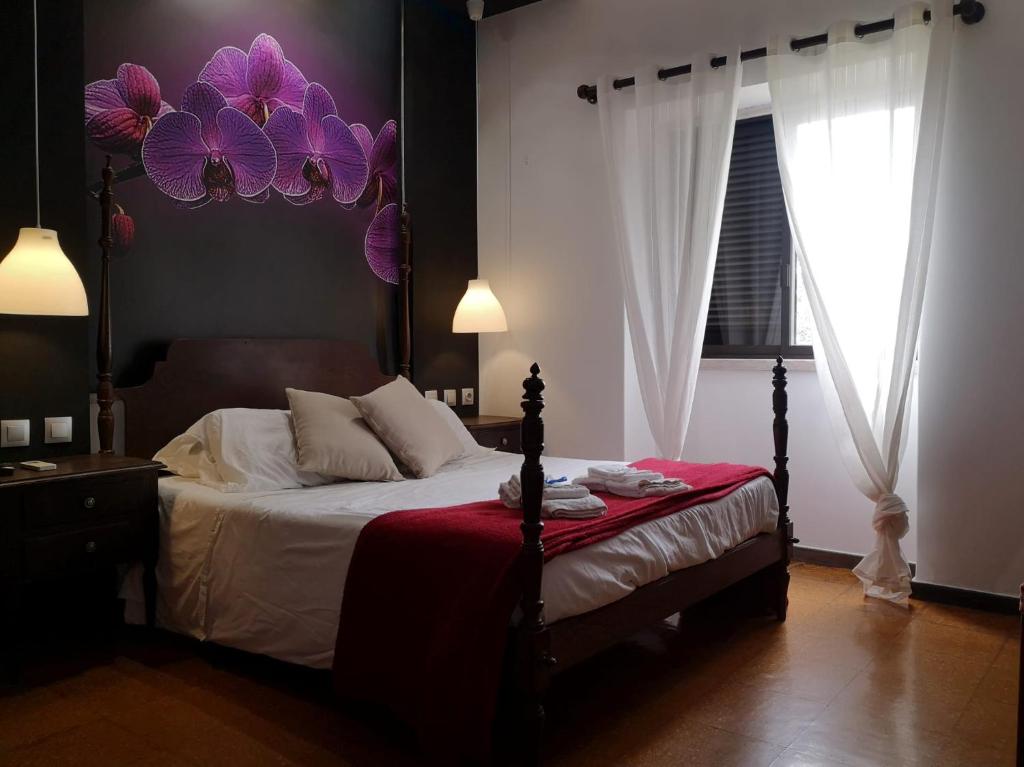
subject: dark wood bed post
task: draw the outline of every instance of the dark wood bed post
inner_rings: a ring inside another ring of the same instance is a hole
[[[782,560],[776,565],[777,571],[775,602],[775,609],[780,621],[784,621],[787,617],[789,576],[788,567],[792,557],[794,543],[798,542],[793,536],[793,524],[789,517],[788,495],[789,485],[788,456],[788,422],[786,418],[788,407],[786,369],[783,364],[783,359],[781,355],[776,358],[776,365],[773,369],[773,392],[772,401],[774,417],[773,426],[774,447],[775,451],[774,460],[775,468],[773,480],[779,504],[779,516],[778,527],[781,533],[782,550]]]
[[[101,211],[101,235],[98,242],[102,250],[102,264],[99,307],[97,347],[97,366],[98,374],[97,401],[98,407],[97,424],[100,454],[113,454],[114,420],[113,411],[114,391],[112,381],[112,346],[109,289],[109,269],[113,239],[112,234],[113,178],[114,174],[109,154],[102,172],[102,189],[99,195]]]
[[[399,353],[400,357],[399,374],[411,381],[411,307],[410,302],[412,261],[411,234],[411,218],[407,205],[403,204],[400,220],[400,233],[402,248],[402,262],[399,269],[400,305],[399,330]]]
[[[523,520],[520,526],[523,540],[520,557],[523,586],[521,601],[522,620],[518,634],[519,685],[523,700],[524,728],[523,738],[524,756],[527,764],[539,764],[545,716],[543,697],[555,659],[550,655],[550,639],[544,616],[541,592],[544,557],[544,545],[540,538],[545,524],[540,520],[544,483],[544,471],[540,458],[544,448],[544,427],[542,418],[544,381],[539,377],[540,368],[535,362],[530,368],[531,376],[523,381],[524,395],[521,405],[524,413],[521,429],[524,459],[521,470]]]

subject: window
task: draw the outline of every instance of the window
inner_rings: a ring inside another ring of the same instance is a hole
[[[771,115],[740,120],[736,125],[702,356],[752,358],[773,357],[780,352],[786,357],[812,357],[809,308],[798,278],[776,154]]]

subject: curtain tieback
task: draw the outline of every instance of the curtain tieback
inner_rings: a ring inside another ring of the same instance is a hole
[[[890,535],[897,539],[904,537],[909,530],[909,510],[905,503],[898,495],[892,493],[882,494],[876,503],[872,521],[873,527],[877,533]]]

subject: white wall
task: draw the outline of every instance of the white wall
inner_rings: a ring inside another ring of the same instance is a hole
[[[1024,578],[1024,404],[1024,170],[1024,4],[1018,0],[985,0],[989,17],[976,28],[960,35],[953,64],[949,107],[935,237],[922,332],[920,389],[921,449],[919,482],[921,503],[919,577],[927,581],[1014,595]]]
[[[684,64],[700,51],[724,52],[763,45],[771,33],[812,34],[845,17],[872,20],[891,15],[894,0],[790,0],[784,4],[741,0],[546,0],[484,21],[480,28],[480,274],[490,278],[508,313],[511,333],[481,337],[481,406],[485,412],[518,413],[519,382],[533,358],[541,362],[549,386],[548,451],[553,454],[630,458],[649,452],[633,372],[621,363],[630,358],[623,322],[596,109],[575,97],[575,87],[604,73],[631,74],[640,64]],[[906,542],[909,558],[921,560],[923,578],[936,582],[1007,593],[1024,575],[1024,498],[1011,487],[1012,467],[1024,464],[1024,433],[1017,396],[1024,360],[1013,336],[1022,323],[1020,247],[1024,214],[1021,197],[1024,117],[1018,74],[1024,61],[1024,7],[1014,0],[988,0],[989,18],[978,27],[959,30],[950,106],[959,112],[950,121],[940,203],[941,227],[923,333],[919,473],[913,444],[908,448],[901,490],[911,503],[915,530]],[[799,536],[806,545],[859,553],[871,546],[870,504],[856,493],[842,465],[811,372],[795,372],[791,383],[792,506]],[[771,456],[767,372],[702,368],[701,373],[686,457],[698,460],[738,460],[766,464]],[[509,124],[511,103],[511,259],[506,254]],[[990,353],[992,339],[1003,345],[1000,357]],[[971,144],[955,148],[958,134]],[[921,505],[914,503],[919,478]],[[966,528],[972,549],[963,548]],[[913,540],[920,529],[920,551]]]

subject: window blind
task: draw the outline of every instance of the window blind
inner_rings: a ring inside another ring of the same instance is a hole
[[[704,342],[705,346],[762,347],[790,343],[791,292],[788,285],[791,241],[776,153],[771,115],[740,120],[736,126],[720,233],[720,237]]]

